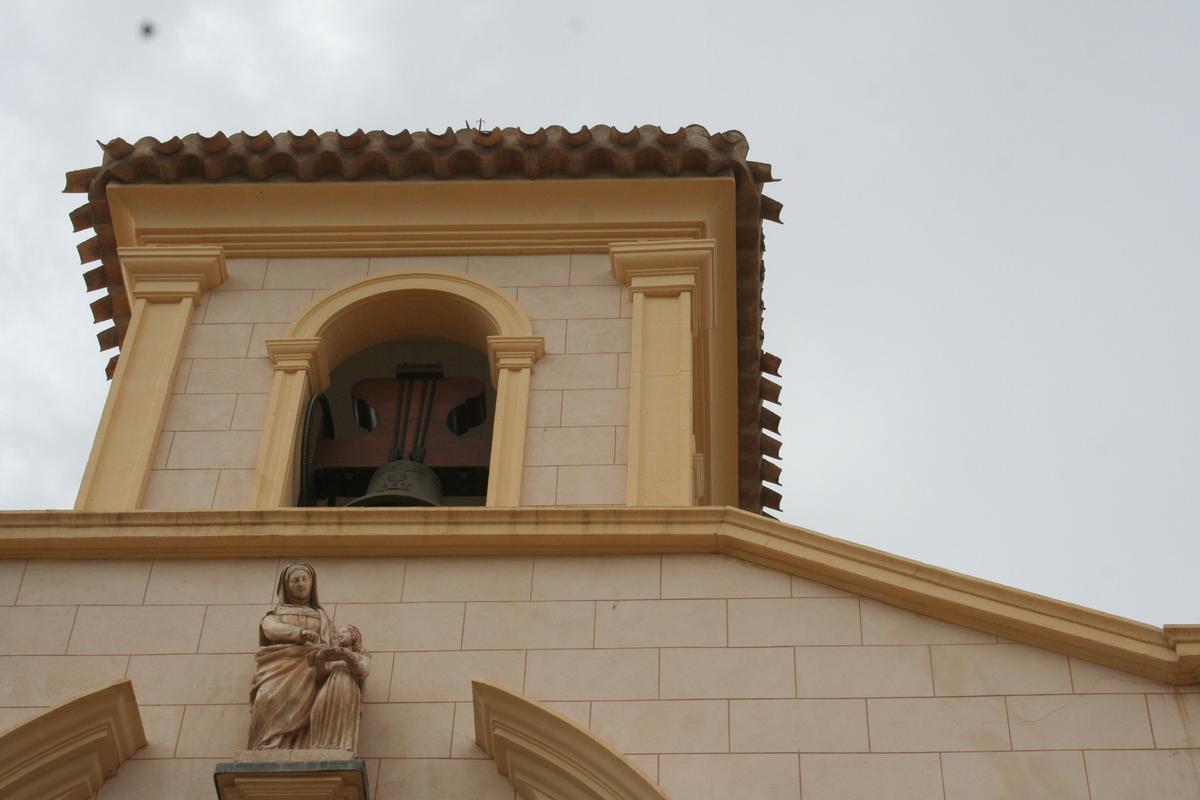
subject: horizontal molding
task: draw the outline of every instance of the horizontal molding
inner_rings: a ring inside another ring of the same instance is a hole
[[[1170,626],[1171,636],[1163,629],[947,570],[731,508],[474,508],[374,509],[303,508],[254,511],[241,510],[100,512],[44,511],[0,512],[0,558],[168,558],[292,556],[522,555],[721,553],[833,586],[932,617],[1172,684],[1200,683],[1200,655],[1186,627]]]
[[[590,225],[549,225],[533,224],[511,225],[418,226],[313,226],[292,230],[275,226],[259,228],[235,227],[139,228],[136,241],[142,245],[212,245],[221,247],[229,258],[275,257],[426,256],[474,254],[526,254],[571,252],[588,253],[607,253],[611,241],[629,239],[701,239],[705,234],[704,222],[644,223],[630,222]]]

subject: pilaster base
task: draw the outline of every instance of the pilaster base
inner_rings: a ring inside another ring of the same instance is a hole
[[[366,800],[369,796],[365,762],[348,751],[330,750],[278,750],[274,751],[237,751],[234,762],[219,763],[214,772],[214,780],[219,800]]]

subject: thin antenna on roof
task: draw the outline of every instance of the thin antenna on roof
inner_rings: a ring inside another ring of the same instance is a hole
[[[482,131],[482,127],[484,123],[484,119],[480,118],[474,127],[468,120],[464,120],[465,125],[468,130],[473,129],[480,131]]]

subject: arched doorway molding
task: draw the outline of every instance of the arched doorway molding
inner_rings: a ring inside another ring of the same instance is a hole
[[[274,508],[292,505],[295,494],[296,460],[304,406],[311,395],[329,386],[331,370],[347,357],[379,343],[402,338],[445,338],[487,353],[496,400],[486,505],[513,506],[519,504],[524,457],[524,445],[532,366],[544,353],[543,338],[534,335],[529,318],[513,299],[496,288],[465,275],[417,272],[369,277],[340,288],[309,305],[290,326],[285,337],[265,342],[274,370],[272,389],[259,447],[251,497],[256,508]]]
[[[605,742],[565,717],[518,694],[489,683],[472,680],[476,741],[495,761],[499,772],[507,777],[523,800],[668,800],[667,796],[635,765]]]
[[[131,682],[126,678],[99,689],[67,701],[44,712],[0,735],[0,796],[14,800],[37,800],[41,798],[61,798],[65,800],[82,800],[95,796],[104,780],[115,774],[120,765],[147,742]]]

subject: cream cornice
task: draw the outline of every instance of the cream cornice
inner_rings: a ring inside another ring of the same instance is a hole
[[[224,251],[218,246],[191,245],[187,246],[139,246],[119,247],[118,251],[126,284],[134,298],[144,298],[152,302],[173,302],[183,297],[190,297],[196,301],[202,293],[218,286],[228,277]]]
[[[255,511],[236,510],[101,512],[47,511],[0,512],[0,558],[102,558],[308,556],[722,553],[820,582],[933,617],[1173,684],[1200,683],[1200,637],[1195,626],[1168,626],[1167,630],[947,570],[731,508],[495,508],[377,509],[284,508]]]
[[[493,384],[497,385],[500,369],[530,369],[545,353],[544,337],[538,336],[510,336],[495,335],[487,337],[487,352]]]
[[[433,255],[475,253],[607,252],[611,241],[635,239],[691,239],[715,235],[718,207],[732,209],[734,184],[730,177],[611,179],[536,181],[335,182],[259,184],[108,185],[107,190],[118,245],[221,245],[229,258]],[[577,211],[587,208],[586,222]]]
[[[708,330],[717,323],[713,295],[716,242],[710,239],[682,240],[615,242],[610,247],[611,268],[616,279],[630,286],[632,292],[656,295],[671,295],[686,291],[691,293],[693,316],[698,330]]]
[[[495,760],[497,768],[517,789],[518,797],[551,800],[667,800],[667,796],[630,761],[589,731],[550,709],[513,692],[476,679],[472,684],[476,742]]]
[[[295,338],[265,339],[265,346],[274,370],[286,372],[305,372],[315,392],[323,391],[330,384],[330,373],[323,339],[311,337],[309,338]]]
[[[121,764],[147,742],[131,682],[123,679],[98,690],[68,701],[0,734],[0,796],[12,800],[43,800],[49,798],[84,800],[95,796],[104,780],[113,775]]]

